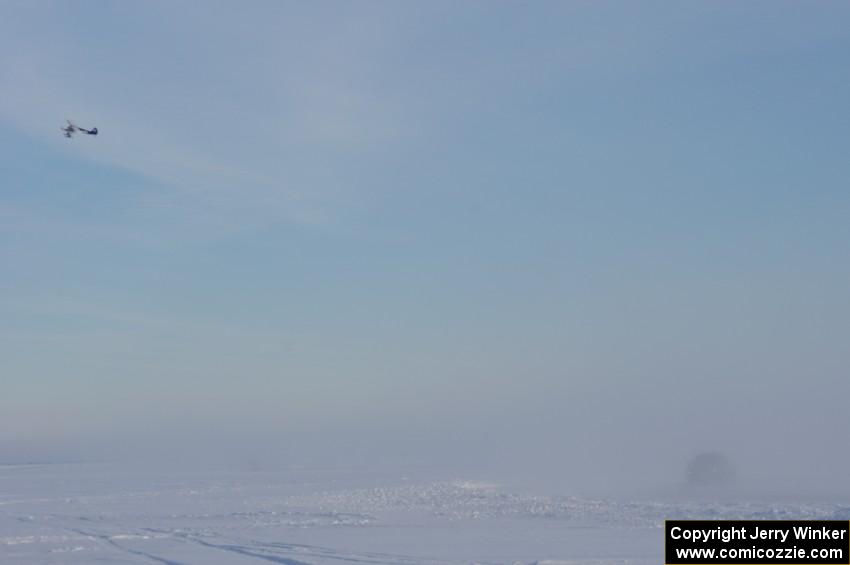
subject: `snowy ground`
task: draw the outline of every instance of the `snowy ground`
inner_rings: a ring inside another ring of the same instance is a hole
[[[791,503],[634,501],[543,496],[511,492],[498,485],[470,480],[425,481],[399,475],[378,478],[362,473],[320,470],[294,470],[267,472],[164,473],[123,468],[101,464],[0,466],[0,564],[67,563],[259,564],[265,562],[295,565],[310,563],[525,563],[544,562],[612,564],[658,564],[662,555],[662,523],[666,518],[848,518],[848,507],[832,502]]]

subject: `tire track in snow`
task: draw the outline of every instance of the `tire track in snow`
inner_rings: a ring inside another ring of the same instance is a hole
[[[435,565],[446,562],[419,558],[378,553],[346,554],[332,548],[300,544],[294,544],[279,542],[264,542],[251,540],[247,543],[215,543],[189,533],[173,532],[168,532],[164,530],[148,528],[144,531],[161,534],[170,534],[206,547],[232,552],[284,565],[311,565],[309,561],[305,561],[272,553],[275,552],[307,553],[306,557],[324,560],[328,559],[372,565]]]
[[[99,540],[123,552],[134,555],[146,558],[164,565],[190,565],[183,562],[171,560],[162,557],[140,550],[125,547],[115,541],[111,536],[103,534],[92,533],[77,529],[69,528],[69,530],[92,539]]]

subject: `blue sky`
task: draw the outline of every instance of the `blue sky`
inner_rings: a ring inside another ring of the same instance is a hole
[[[747,451],[728,434],[738,427],[800,435],[817,430],[814,413],[838,429],[847,429],[848,232],[849,7],[842,3],[365,2],[361,3],[7,2],[0,9],[0,168],[0,375],[0,443],[21,446],[178,429],[262,431],[389,429],[412,435],[449,433],[460,445],[493,434],[538,447],[553,439],[606,461],[633,448],[666,463],[704,445]],[[100,129],[101,136],[66,140],[57,131],[66,117]],[[777,439],[757,455],[766,459],[782,450]],[[824,443],[805,447],[823,457],[829,451]]]

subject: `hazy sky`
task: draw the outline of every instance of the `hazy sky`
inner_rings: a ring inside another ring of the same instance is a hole
[[[0,5],[0,443],[7,459],[33,446],[76,445],[109,437],[281,436],[312,443],[352,442],[404,453],[437,446],[558,465],[559,472],[611,477],[681,466],[694,451],[721,448],[754,465],[763,462],[814,475],[845,461],[850,351],[850,134],[850,4],[835,2],[642,2],[5,2]],[[102,133],[68,140],[58,132],[66,117]],[[790,450],[809,459],[783,460]]]

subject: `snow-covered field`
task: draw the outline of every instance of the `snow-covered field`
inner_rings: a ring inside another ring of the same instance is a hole
[[[312,469],[244,472],[167,473],[102,464],[0,465],[0,564],[67,563],[257,564],[267,562],[294,565],[309,563],[522,563],[547,562],[613,564],[658,564],[662,554],[662,525],[665,518],[848,518],[848,507],[832,502],[696,502],[556,497],[514,492],[503,486],[475,480],[424,480],[401,474]]]

